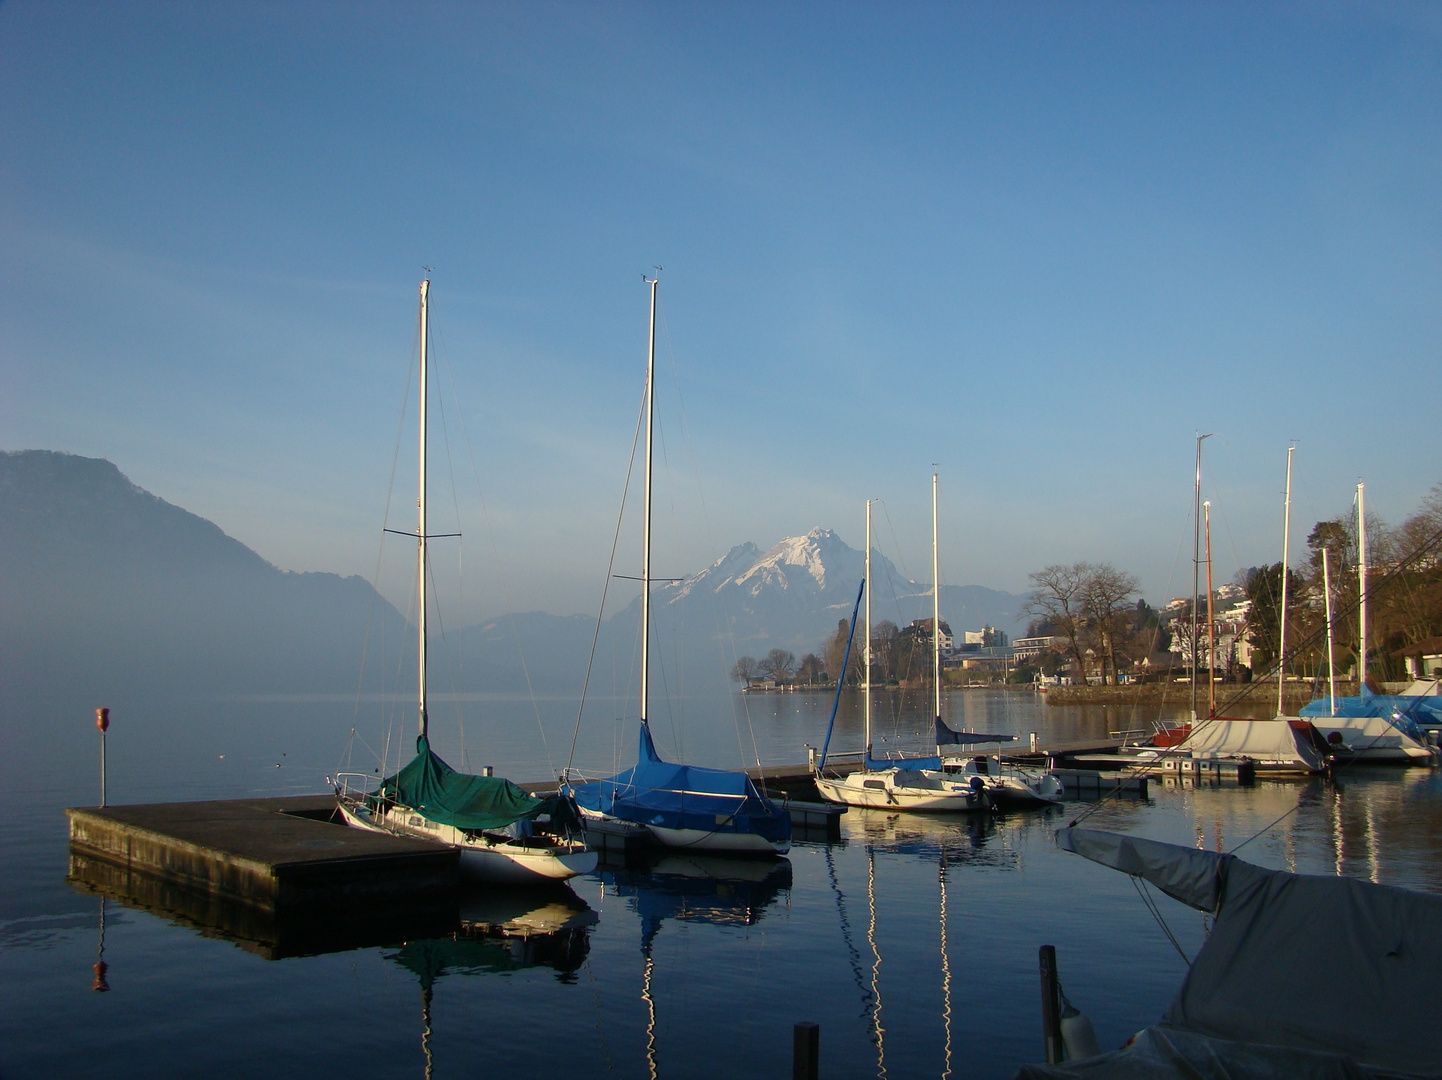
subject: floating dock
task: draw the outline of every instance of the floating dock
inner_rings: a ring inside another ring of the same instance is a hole
[[[453,904],[459,881],[458,853],[445,845],[368,832],[335,823],[334,795],[68,809],[71,854],[265,912],[333,911],[338,904],[375,906]]]

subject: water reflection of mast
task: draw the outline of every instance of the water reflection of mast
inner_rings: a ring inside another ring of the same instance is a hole
[[[642,940],[643,970],[642,989],[641,996],[647,1010],[646,1035],[646,1059],[650,1080],[657,1080],[658,1073],[657,1044],[656,1039],[657,1021],[655,1000],[651,991],[654,968],[652,945],[656,931],[659,927],[659,922],[657,927],[644,932]]]
[[[423,1027],[421,1040],[425,1064],[424,1074],[425,1080],[433,1080],[433,1054],[431,1044],[432,1032],[431,1015],[432,987],[428,984],[423,987],[421,996],[422,1004],[422,1015]]]
[[[874,846],[867,844],[868,868],[868,905],[869,913],[868,940],[873,956],[871,984],[872,1008],[872,1037],[877,1049],[877,1076],[883,1080],[887,1075],[884,1057],[884,1028],[881,1022],[881,1011],[882,1003],[879,991],[879,972],[881,960],[876,934],[875,869]]]
[[[951,1073],[952,1049],[951,1026],[952,1013],[951,1004],[951,972],[949,962],[947,914],[947,864],[946,849],[943,841],[940,851],[939,874],[939,901],[940,947],[942,979],[944,1041],[944,1059],[941,1080],[949,1080]]]

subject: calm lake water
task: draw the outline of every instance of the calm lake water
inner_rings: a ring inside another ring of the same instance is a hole
[[[321,1074],[376,1077],[597,1075],[679,1077],[789,1076],[792,1023],[819,1022],[823,1077],[1002,1077],[1041,1054],[1037,946],[1056,944],[1066,994],[1092,1018],[1104,1048],[1157,1019],[1182,979],[1186,964],[1126,877],[1055,849],[1052,831],[1090,809],[1086,824],[1212,849],[1229,849],[1255,835],[1240,854],[1258,864],[1442,891],[1442,797],[1437,769],[1351,769],[1336,780],[1266,782],[1249,789],[1152,786],[1149,802],[1064,807],[988,820],[850,811],[839,844],[800,842],[781,864],[670,858],[648,873],[605,870],[576,880],[570,893],[534,901],[572,929],[531,939],[417,942],[271,960],[199,925],[107,900],[67,884],[66,805],[94,804],[98,786],[94,700],[5,701],[0,797],[6,828],[0,839],[0,1077]],[[109,800],[114,803],[317,792],[340,766],[378,769],[390,726],[390,761],[409,749],[411,707],[404,701],[257,698],[239,701],[111,701]],[[823,739],[830,699],[790,694],[691,700],[652,719],[663,751],[715,766],[796,762]],[[466,697],[433,708],[436,748],[456,764],[491,765],[516,780],[544,779],[569,758],[575,701]],[[946,710],[953,726],[1067,739],[1146,725],[1163,710],[1049,708],[1030,695],[977,690],[947,695]],[[574,762],[599,771],[634,761],[635,726],[621,702],[588,705]],[[922,746],[929,719],[926,701],[878,695],[875,728],[884,746]],[[1194,955],[1207,929],[1201,915],[1153,893],[1182,951]],[[851,700],[839,719],[832,750],[858,749],[861,723]],[[93,991],[93,967],[103,945],[109,993]]]

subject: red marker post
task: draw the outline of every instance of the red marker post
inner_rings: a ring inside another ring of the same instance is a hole
[[[104,808],[106,804],[106,734],[109,724],[109,709],[102,707],[96,709],[96,725],[100,733],[100,807]]]

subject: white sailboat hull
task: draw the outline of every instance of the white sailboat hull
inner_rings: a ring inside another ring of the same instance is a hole
[[[353,827],[440,842],[458,849],[460,854],[459,871],[464,880],[480,883],[512,885],[564,880],[596,869],[598,854],[579,842],[551,843],[539,838],[519,839],[497,834],[472,835],[448,825],[429,821],[404,806],[375,820],[365,808],[349,805],[343,799],[338,805],[347,823]]]
[[[983,812],[993,808],[990,800],[972,789],[967,783],[940,778],[936,775],[910,770],[893,769],[880,772],[858,771],[840,779],[816,777],[815,782],[822,797],[828,801],[856,807],[890,810],[929,812]]]
[[[1371,762],[1424,763],[1437,757],[1436,750],[1400,731],[1384,716],[1368,717],[1309,717],[1312,724],[1330,745],[1335,745],[1339,754],[1352,759]]]
[[[973,775],[981,780],[987,793],[997,806],[1020,808],[1057,804],[1065,800],[1065,788],[1061,781],[1049,771],[1036,772],[1002,762],[997,755],[980,757],[970,756],[962,759],[948,758],[943,763],[949,766],[961,766],[957,771],[948,771],[947,775],[954,778],[964,778],[968,784]]]
[[[658,842],[669,848],[722,853],[739,854],[786,855],[791,847],[789,840],[775,843],[753,833],[741,833],[668,828],[647,824],[648,829]]]

